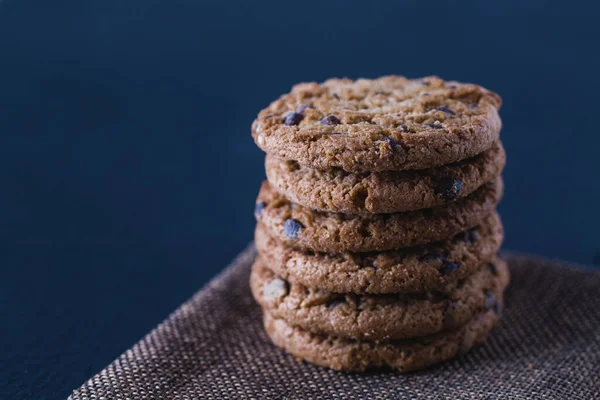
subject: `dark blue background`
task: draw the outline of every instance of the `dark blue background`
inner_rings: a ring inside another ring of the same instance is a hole
[[[332,76],[371,77],[393,73],[416,77],[429,74],[479,83],[503,95],[504,142],[508,153],[506,198],[501,207],[506,227],[506,248],[587,263],[599,263],[600,143],[600,67],[598,7],[575,1],[299,1],[106,0],[0,0],[0,246],[0,338],[0,399],[60,399],[119,355],[220,270],[252,238],[252,205],[263,174],[262,155],[250,139],[249,126],[256,112],[299,81],[322,80]]]

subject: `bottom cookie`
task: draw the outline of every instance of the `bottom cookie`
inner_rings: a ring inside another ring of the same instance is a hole
[[[359,341],[329,336],[317,335],[289,325],[284,320],[273,318],[269,313],[264,313],[263,320],[266,332],[274,344],[291,354],[313,364],[342,371],[353,372],[360,372],[373,368],[390,367],[401,372],[407,372],[425,368],[442,362],[463,354],[486,339],[492,329],[498,323],[499,315],[491,310],[475,318],[462,328],[455,331],[441,333],[416,339],[377,342]]]

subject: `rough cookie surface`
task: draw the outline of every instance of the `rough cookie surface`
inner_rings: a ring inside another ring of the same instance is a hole
[[[400,76],[389,76],[376,79],[331,79],[323,83],[304,83],[294,86],[289,94],[283,95],[260,113],[252,125],[252,135],[257,145],[266,152],[283,159],[296,161],[300,164],[323,170],[339,168],[356,173],[374,171],[421,169],[451,163],[474,156],[490,148],[499,135],[501,124],[498,111],[502,101],[498,95],[479,86],[451,81],[446,82],[436,77],[409,80]]]
[[[402,213],[387,214],[353,215],[315,211],[291,202],[276,191],[272,190],[268,182],[263,182],[257,201],[257,205],[262,205],[258,219],[271,236],[293,247],[331,253],[382,251],[399,249],[448,239],[461,232],[472,228],[493,212],[503,193],[503,183],[499,177],[494,184],[486,184],[467,197],[439,207]]]
[[[404,294],[371,295],[337,294],[287,282],[273,273],[263,259],[259,257],[254,264],[250,280],[252,292],[257,302],[273,317],[283,319],[289,324],[317,334],[332,335],[345,338],[377,341],[418,337],[460,328],[477,315],[490,309],[497,307],[509,279],[508,269],[505,263],[496,258],[492,260],[493,269],[487,262],[482,264],[477,272],[455,285],[450,285],[442,292],[431,292]]]
[[[472,230],[460,233],[447,241],[396,251],[368,253],[342,253],[338,254],[318,253],[296,249],[270,237],[262,225],[258,224],[255,233],[255,246],[270,269],[287,281],[335,293],[380,294],[401,292],[410,293],[433,291],[442,291],[447,287],[473,274],[482,262],[490,261],[498,251],[503,241],[503,228],[498,214],[494,213],[484,219],[481,224]]]
[[[401,372],[407,372],[424,368],[450,359],[463,354],[470,350],[475,345],[482,343],[499,320],[499,316],[495,311],[491,310],[475,318],[462,328],[452,332],[444,332],[430,336],[417,339],[399,340],[379,343],[367,341],[360,341],[329,336],[313,334],[300,328],[288,325],[284,320],[275,318],[265,313],[263,319],[266,332],[274,343],[285,351],[308,362],[337,370],[352,372],[362,372],[368,369],[384,367],[390,367]]]
[[[505,164],[505,152],[500,142],[496,142],[490,149],[470,159],[430,169],[410,171],[392,171],[354,174],[338,169],[324,171],[302,166],[294,161],[284,161],[268,155],[265,162],[267,177],[271,186],[294,202],[316,210],[353,214],[386,213],[403,212],[435,207],[468,196],[485,183],[495,180],[500,174]],[[452,183],[460,184],[460,190],[452,191]]]

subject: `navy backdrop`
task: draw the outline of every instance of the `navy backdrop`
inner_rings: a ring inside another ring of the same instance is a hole
[[[506,248],[590,264],[599,263],[600,184],[598,174],[600,66],[598,6],[577,1],[309,1],[95,0],[0,0],[0,258],[0,399],[60,399],[125,350],[216,273],[251,239],[253,202],[263,174],[263,154],[253,145],[248,128],[256,112],[298,81],[323,80],[331,76],[370,77],[393,73],[416,77],[429,74],[479,83],[502,94],[503,139],[510,159],[505,173],[506,197],[500,208],[506,225]]]

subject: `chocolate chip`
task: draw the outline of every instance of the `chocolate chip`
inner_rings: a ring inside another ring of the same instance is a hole
[[[455,179],[449,178],[445,178],[438,182],[438,184],[434,190],[435,194],[439,195],[446,200],[452,200],[456,198],[460,194],[462,190],[462,181]]]
[[[312,108],[311,106],[304,104],[302,104],[297,107],[297,113],[303,113],[306,109],[311,108]]]
[[[340,124],[340,121],[336,116],[332,115],[327,115],[320,120],[320,123],[324,125],[336,125]]]
[[[439,272],[443,275],[445,275],[452,272],[456,270],[460,267],[460,264],[456,262],[446,261],[444,261],[442,265],[439,269]]]
[[[422,80],[421,83],[423,86],[429,86],[430,84],[430,82],[425,80]]]
[[[495,296],[493,292],[489,290],[486,290],[484,294],[485,294],[485,307],[488,311],[489,310],[496,306],[496,301]]]
[[[437,123],[434,123],[430,124],[425,124],[429,127],[433,129],[443,129],[443,126],[441,124]]]
[[[457,237],[467,243],[472,244],[476,242],[479,238],[479,234],[476,229],[470,229],[472,230],[465,231],[458,234]]]
[[[408,132],[409,130],[407,126],[407,125],[404,124],[400,126],[400,130],[403,132]]]
[[[284,224],[284,232],[286,236],[292,239],[296,239],[298,236],[300,231],[303,227],[303,225],[298,221],[294,219],[287,219]]]
[[[423,93],[422,92],[421,96],[429,96],[429,93],[425,93],[427,92]]]
[[[455,115],[455,113],[453,111],[448,108],[444,106],[439,106],[435,108],[437,109],[436,110],[442,111],[447,114],[451,115]]]
[[[400,146],[400,145],[397,141],[390,137],[386,136],[384,136],[381,140],[387,143],[388,143],[392,150],[393,151],[395,151],[398,146]]]
[[[266,204],[265,202],[260,202],[256,204],[255,205],[254,212],[254,216],[257,221],[260,217],[262,213],[264,208],[265,208]]]
[[[338,94],[334,93],[332,95],[334,98],[339,100],[340,98]]]
[[[448,88],[451,89],[456,89],[457,87],[457,85],[449,85]]]
[[[399,145],[397,141],[390,137],[386,136],[381,139],[382,140],[388,143],[391,147],[397,146]]]
[[[304,117],[301,113],[292,112],[288,114],[287,115],[284,120],[284,124],[288,126],[297,125],[301,122]]]
[[[490,271],[493,275],[498,276],[499,273],[496,264],[495,264],[491,262],[487,264],[489,265],[488,266]]]

